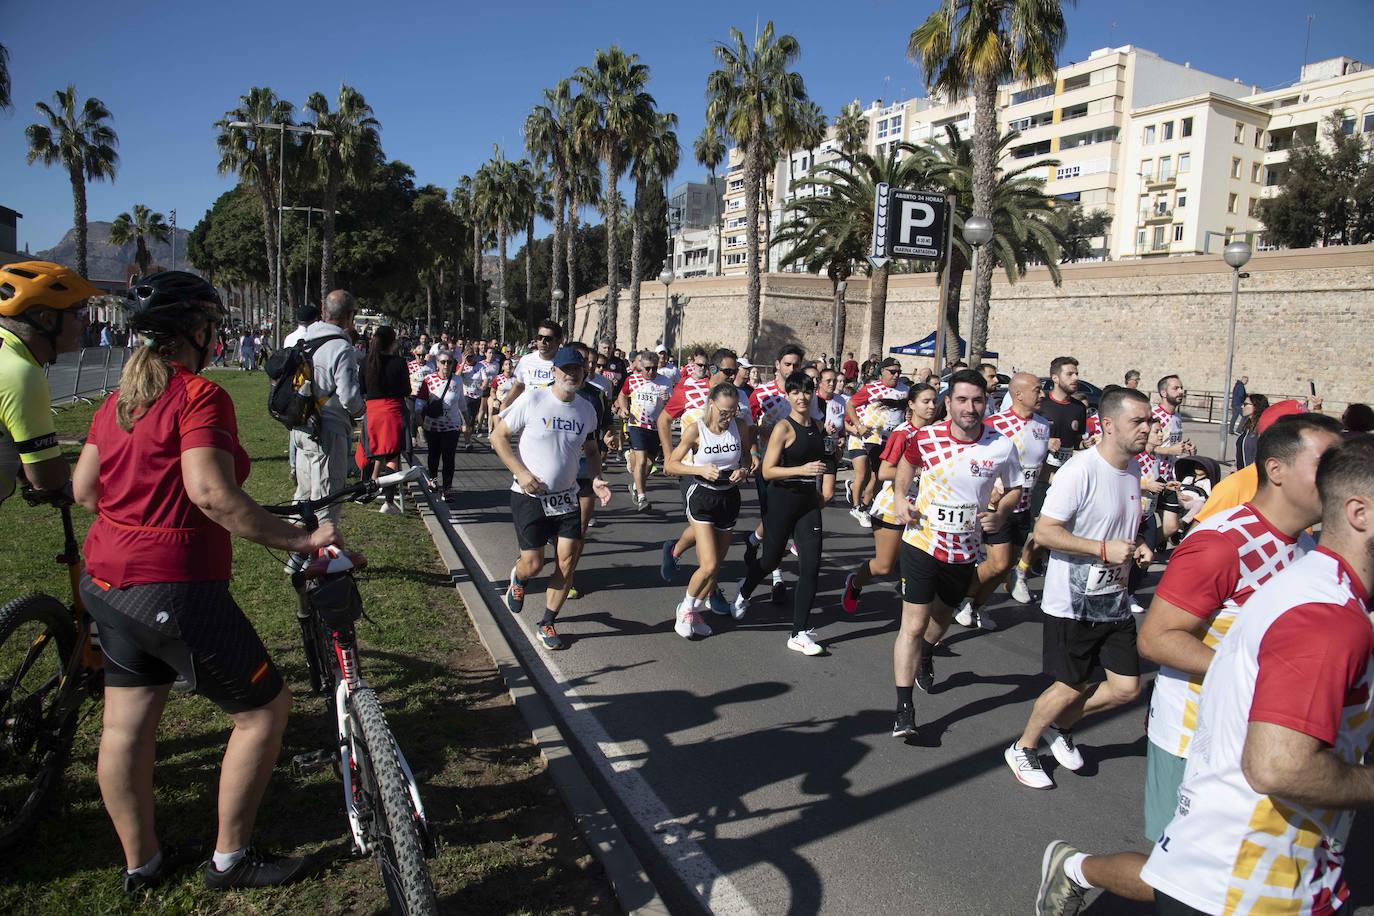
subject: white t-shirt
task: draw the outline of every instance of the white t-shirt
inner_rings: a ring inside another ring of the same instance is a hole
[[[526,389],[546,388],[553,383],[553,364],[551,359],[545,359],[536,352],[531,352],[522,357],[517,364],[514,375],[517,381],[523,384]]]
[[[480,398],[483,389],[489,380],[485,367],[479,363],[469,369],[465,369],[459,373],[462,384],[463,395],[467,398]]]
[[[550,494],[576,487],[576,477],[585,442],[595,434],[597,418],[595,409],[586,398],[574,395],[570,402],[561,401],[548,387],[525,391],[501,416],[512,433],[519,434],[518,455],[529,471],[544,482]],[[524,492],[513,480],[511,491]]]
[[[1128,461],[1124,471],[1111,466],[1096,447],[1075,453],[1058,471],[1046,495],[1041,514],[1066,523],[1065,528],[1071,534],[1094,541],[1136,539],[1140,523],[1140,471],[1136,461]],[[1119,565],[1103,564],[1097,557],[1050,552],[1041,607],[1047,615],[1089,622],[1119,621],[1130,618],[1127,581],[1131,560]]]
[[[284,338],[282,348],[288,348],[294,346],[296,342],[304,336],[307,330],[307,325],[298,325],[298,327]]]

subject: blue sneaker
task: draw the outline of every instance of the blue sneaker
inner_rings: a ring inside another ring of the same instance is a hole
[[[709,610],[713,613],[720,616],[730,616],[732,613],[732,607],[731,603],[725,596],[721,588],[717,587],[708,597],[707,602]]]
[[[516,582],[515,568],[513,567],[510,573],[509,585],[505,595],[506,604],[511,612],[517,614],[522,613],[525,596],[525,585]]]
[[[676,540],[664,540],[662,547],[662,555],[660,571],[663,580],[668,583],[672,583],[679,565],[679,559],[673,555],[673,549]]]

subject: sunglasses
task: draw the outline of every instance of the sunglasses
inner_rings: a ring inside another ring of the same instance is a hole
[[[438,360],[437,365],[443,366],[452,365],[452,360]]]
[[[559,339],[556,335],[537,334],[535,339],[542,342],[555,342]]]
[[[691,368],[695,371],[707,371],[710,367],[706,364],[702,363],[691,363]]]

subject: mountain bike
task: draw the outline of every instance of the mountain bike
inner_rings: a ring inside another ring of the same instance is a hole
[[[413,773],[391,731],[376,693],[364,680],[354,624],[364,613],[352,571],[366,567],[364,555],[337,548],[326,548],[291,574],[291,581],[299,600],[297,613],[312,689],[330,702],[337,735],[337,749],[302,755],[295,762],[301,770],[332,763],[341,777],[349,828],[357,852],[376,858],[393,912],[404,914],[436,914],[437,903],[425,859],[435,854],[434,841]],[[384,488],[423,479],[423,468],[415,467],[352,486],[323,498],[267,508],[272,514],[301,520],[308,530],[315,530],[318,511],[345,500],[370,501]]]
[[[52,505],[61,513],[64,536],[63,550],[54,560],[68,569],[71,588],[70,605],[40,592],[19,597],[0,607],[0,851],[15,845],[35,824],[57,792],[70,755],[82,702],[103,697],[103,664],[96,629],[81,600],[79,586],[82,564],[71,515],[72,499],[69,488],[64,491],[23,490],[23,497],[31,506]]]

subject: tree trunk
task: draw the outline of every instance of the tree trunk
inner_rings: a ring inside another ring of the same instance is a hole
[[[507,243],[508,231],[504,219],[500,219],[498,223],[497,231],[498,235],[498,249],[499,257],[496,305],[498,309],[498,325],[501,335],[501,343],[505,344],[505,334],[506,302],[505,298],[507,267]]]
[[[566,275],[567,285],[565,301],[568,303],[569,325],[574,325],[576,316],[575,308],[576,292],[575,252],[578,217],[578,200],[575,192],[568,195],[568,225],[566,239]],[[593,348],[599,347],[599,341],[593,341]],[[555,259],[559,256],[556,250],[554,254]],[[584,319],[584,335],[586,323]]]
[[[618,330],[619,265],[618,228],[620,211],[618,189],[618,176],[613,169],[608,168],[607,219],[607,295],[604,308],[605,331],[614,347]]]
[[[454,325],[464,337],[472,337],[467,321],[463,274],[461,267],[461,252],[458,252],[455,261],[455,276],[456,297]]]
[[[426,323],[427,327],[432,326],[433,306],[433,293],[431,281],[427,277],[424,283],[426,298]]]
[[[747,318],[745,350],[751,362],[757,359],[756,348],[760,325],[761,288],[759,257],[759,235],[758,216],[760,192],[759,185],[762,169],[762,138],[754,137],[746,161],[746,243],[747,289]]]
[[[71,182],[73,195],[73,217],[76,236],[76,272],[83,277],[88,277],[87,250],[88,242],[87,207],[86,190],[83,169],[79,166],[69,170],[69,177]]]
[[[555,320],[564,320],[562,316],[557,315],[558,304],[553,298],[553,291],[561,288],[562,263],[561,256],[563,249],[564,213],[566,202],[565,182],[560,171],[555,170],[553,188],[555,212],[551,250],[550,277],[550,307],[555,313]],[[564,299],[571,307],[571,295]]]
[[[331,164],[323,199],[322,255],[321,260],[321,299],[335,288],[335,272],[334,255],[336,234],[335,213],[340,182],[336,167]]]
[[[533,298],[533,272],[532,265],[534,221],[534,211],[530,210],[528,214],[526,229],[525,266],[527,329],[527,335],[532,337],[537,328],[537,308]]]
[[[836,366],[842,366],[840,354],[843,349],[845,341],[847,320],[845,300],[838,290],[838,283],[832,280],[834,304],[834,326],[832,334],[832,351],[836,357]]]
[[[643,237],[643,224],[641,204],[645,190],[641,181],[636,181],[636,199],[632,215],[631,285],[630,294],[630,352],[636,351],[640,317],[642,271],[643,267],[641,260]],[[665,325],[664,332],[665,346],[667,329]]]
[[[952,259],[949,280],[949,291],[945,311],[946,329],[945,348],[943,365],[951,365],[961,357],[959,346],[959,335],[962,289],[962,284],[967,267],[957,253]]]
[[[482,228],[479,222],[474,219],[473,228],[474,237],[473,248],[473,267],[475,304],[477,324],[477,336],[484,339],[488,336],[485,330],[483,308],[484,298],[482,260]]]
[[[885,333],[885,317],[888,283],[891,267],[890,261],[874,274],[870,281],[869,330],[867,353],[876,353],[882,356]]]
[[[259,194],[264,230],[268,286],[275,292],[277,284],[276,277],[276,223],[273,219],[273,206],[271,192],[259,187]]]
[[[717,245],[716,260],[716,276],[723,276],[724,240],[723,230],[724,224],[724,204],[723,199],[715,199],[714,176],[712,171],[712,183],[713,205],[717,210],[716,228],[717,232],[716,241]],[[729,181],[727,170],[727,189]]]
[[[762,198],[761,204],[764,210],[763,259],[762,272],[767,273],[771,271],[771,220],[772,196],[769,192],[769,174],[765,173],[763,177]]]
[[[975,110],[973,165],[973,215],[991,219],[991,204],[995,185],[996,151],[998,136],[996,107],[997,81],[990,75],[977,77],[974,84]],[[969,364],[974,365],[980,360],[987,344],[987,328],[993,257],[982,257],[974,281],[972,338],[969,342]]]

